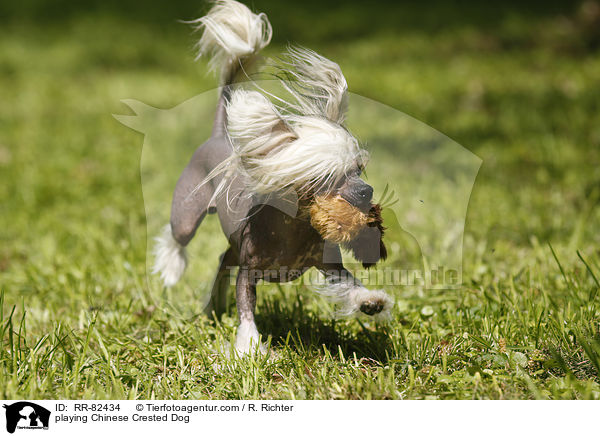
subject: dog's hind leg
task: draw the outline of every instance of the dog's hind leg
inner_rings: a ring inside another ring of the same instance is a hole
[[[194,187],[195,180],[201,180],[204,171],[195,170],[192,166],[193,160],[184,171],[176,186],[172,207],[170,224],[165,227],[161,235],[157,237],[154,252],[155,257],[153,273],[159,274],[165,286],[170,287],[177,283],[185,271],[187,264],[187,258],[185,248],[194,235],[197,228],[207,213],[209,201],[212,195],[209,191],[209,185],[203,187],[195,193],[193,201],[187,201]]]
[[[170,225],[166,227],[162,235],[157,238],[157,244],[155,248],[155,258],[154,273],[159,273],[166,287],[172,286],[179,280],[185,269],[186,263],[185,247],[193,237],[207,213],[212,213],[215,209],[211,202],[214,192],[213,184],[216,181],[206,181],[209,169],[228,156],[230,152],[228,145],[222,138],[212,138],[197,149],[183,172],[176,185],[172,201]]]
[[[237,259],[231,247],[220,256],[220,265],[213,284],[211,293],[211,297],[205,311],[208,316],[214,315],[219,320],[227,308],[227,295],[230,285],[230,280],[232,276],[232,270],[237,264]]]
[[[210,201],[214,193],[212,183],[206,183],[206,178],[208,174],[205,168],[205,162],[203,158],[209,152],[208,147],[202,146],[197,149],[189,163],[184,170],[177,183],[174,191],[171,212],[171,218],[170,220],[173,236],[177,242],[185,247],[193,237],[197,229],[209,210],[210,205]]]

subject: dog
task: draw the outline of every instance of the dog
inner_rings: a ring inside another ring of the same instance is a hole
[[[226,295],[233,270],[237,267],[236,300],[239,322],[234,347],[241,354],[265,350],[255,323],[256,287],[259,281],[286,282],[298,278],[311,267],[319,268],[325,278],[325,285],[316,290],[339,306],[338,315],[365,314],[379,320],[389,315],[393,300],[382,290],[368,290],[343,266],[341,248],[348,249],[366,268],[386,258],[380,205],[372,204],[373,188],[360,178],[367,161],[367,153],[344,125],[348,101],[347,83],[338,65],[309,49],[289,47],[275,74],[289,96],[286,100],[273,96],[252,81],[250,89],[241,85],[247,70],[258,58],[258,54],[271,40],[272,28],[266,15],[253,13],[244,5],[232,0],[217,0],[206,16],[191,22],[202,35],[198,43],[198,57],[210,57],[210,67],[220,72],[221,87],[211,137],[197,149],[176,184],[172,201],[170,222],[156,242],[154,273],[159,274],[165,286],[172,286],[180,279],[187,265],[185,249],[207,214],[217,214],[223,231],[229,242],[229,247],[222,255],[206,313],[219,317],[226,309]]]

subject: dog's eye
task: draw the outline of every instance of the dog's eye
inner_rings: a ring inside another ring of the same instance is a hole
[[[366,166],[369,160],[369,155],[367,151],[366,150],[362,150],[360,156],[357,158],[356,163],[358,170],[359,175],[360,173],[364,172]]]
[[[366,166],[366,163],[360,162],[358,162],[354,171],[353,170],[353,175],[359,178],[364,171]]]

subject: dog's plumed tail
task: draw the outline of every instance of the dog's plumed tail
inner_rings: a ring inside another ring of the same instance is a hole
[[[217,0],[207,15],[190,22],[197,30],[202,31],[202,35],[197,44],[198,52],[197,58],[204,56],[210,56],[210,70],[220,71],[222,84],[229,84],[234,82],[237,74],[243,69],[246,64],[250,63],[259,51],[269,44],[272,34],[272,28],[265,13],[255,14],[246,6],[233,0]]]
[[[185,271],[187,264],[187,258],[185,248],[175,240],[172,234],[171,225],[169,224],[165,226],[161,235],[155,238],[156,244],[154,250],[155,261],[153,269],[153,274],[159,274],[165,286],[170,287],[177,283]]]

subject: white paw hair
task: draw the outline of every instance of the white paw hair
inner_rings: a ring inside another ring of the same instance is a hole
[[[267,350],[265,345],[260,342],[260,335],[254,322],[243,320],[238,327],[235,344],[235,351],[241,355],[250,354],[253,352],[258,350],[260,353],[265,354]]]
[[[344,282],[340,282],[326,285],[316,291],[338,307],[334,314],[338,318],[357,316],[363,314],[370,315],[375,321],[385,321],[389,319],[391,315],[391,309],[394,303],[391,297],[382,290],[369,290],[359,283]]]

